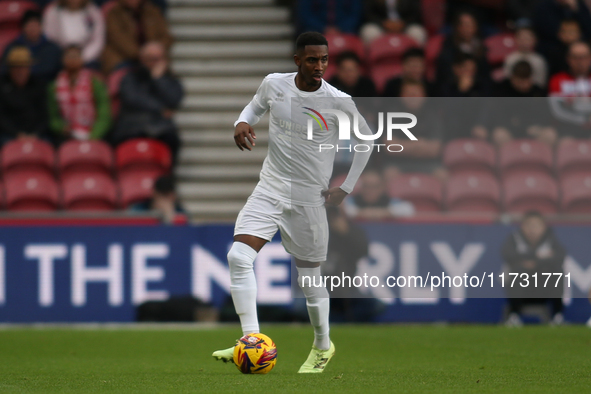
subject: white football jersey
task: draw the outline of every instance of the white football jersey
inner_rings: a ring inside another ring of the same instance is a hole
[[[295,83],[296,73],[277,73],[266,76],[249,105],[245,108],[236,124],[243,121],[253,126],[266,112],[270,110],[269,141],[268,153],[263,165],[257,187],[276,199],[296,205],[309,206],[322,206],[324,202],[321,192],[327,190],[332,172],[336,149],[320,149],[320,144],[324,147],[339,145],[338,121],[336,115],[322,115],[326,122],[313,120],[313,140],[308,140],[308,121],[314,112],[329,109],[337,109],[347,114],[352,123],[357,110],[351,97],[335,88],[323,80],[320,88],[313,92],[306,92],[298,89]],[[358,115],[360,133],[371,134],[364,119]],[[341,146],[349,146],[349,141],[341,141]]]

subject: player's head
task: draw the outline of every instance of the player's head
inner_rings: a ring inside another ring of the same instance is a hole
[[[316,87],[320,86],[323,76],[328,64],[328,43],[326,39],[322,34],[315,32],[304,32],[296,39],[296,53],[294,56],[294,60],[298,68],[298,73],[305,84],[311,87]]]

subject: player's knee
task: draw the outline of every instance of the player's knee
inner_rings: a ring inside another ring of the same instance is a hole
[[[245,244],[235,242],[230,249],[227,255],[228,262],[231,272],[236,271],[240,271],[249,270],[253,268],[253,263],[256,256],[256,251]]]

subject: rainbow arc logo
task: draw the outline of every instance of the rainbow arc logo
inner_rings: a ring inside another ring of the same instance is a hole
[[[325,130],[324,129],[322,124],[323,123],[326,128],[327,131],[328,129],[327,123],[326,121],[322,115],[317,111],[313,109],[308,107],[303,108],[312,112],[318,116],[318,117],[317,117],[312,114],[308,112],[302,112],[307,115],[308,115],[314,119],[318,124],[320,126],[321,130]],[[320,120],[322,120],[321,124]],[[318,119],[319,116],[320,119]]]

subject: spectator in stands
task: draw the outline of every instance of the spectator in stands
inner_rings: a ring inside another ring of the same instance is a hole
[[[33,56],[27,47],[13,47],[8,54],[6,60],[8,67],[8,73],[0,78],[0,143],[4,144],[10,140],[17,138],[31,138],[44,137],[46,132],[45,93],[45,85],[36,77],[32,75]]]
[[[516,27],[531,26],[532,22],[533,14],[535,7],[539,0],[507,0],[506,6],[508,19],[512,27],[514,26]]]
[[[420,172],[434,175],[441,179],[446,179],[446,173],[442,166],[440,158],[443,144],[443,131],[440,113],[436,100],[430,100],[426,98],[426,88],[420,81],[404,81],[401,87],[400,112],[409,112],[415,115],[421,121],[411,130],[419,141],[410,141],[404,136],[393,134],[391,141],[382,140],[381,143],[388,144],[398,144],[404,147],[403,152],[385,152],[381,155],[385,178],[389,182],[402,173]]]
[[[582,32],[578,22],[572,19],[568,19],[561,22],[558,34],[558,42],[548,43],[542,47],[543,53],[548,62],[551,75],[568,70],[568,62],[567,64],[568,51],[571,45],[582,40]]]
[[[422,45],[426,43],[428,36],[426,29],[422,25],[422,20],[421,5],[420,1],[412,0],[398,0],[394,1],[384,0],[367,0],[365,3],[365,16],[366,22],[363,26],[360,34],[364,42],[367,44],[384,34],[391,33],[404,33],[411,37],[418,43]]]
[[[510,97],[516,100],[495,100],[491,101],[494,113],[492,117],[493,125],[492,139],[495,144],[500,146],[514,139],[529,138],[537,139],[550,145],[554,145],[557,140],[557,130],[552,127],[546,100],[526,100],[525,98],[537,97],[541,98],[546,96],[546,91],[535,84],[533,77],[533,69],[528,61],[523,60],[516,63],[513,67],[511,76],[497,86],[497,97]]]
[[[3,59],[7,60],[7,54],[15,47],[27,47],[32,55],[33,59],[31,73],[44,83],[48,83],[54,79],[61,67],[61,50],[58,45],[46,38],[42,31],[41,18],[41,12],[29,10],[24,15],[21,22],[22,34],[9,44],[4,52]],[[2,68],[5,68],[5,63]]]
[[[552,113],[559,123],[559,133],[560,137],[580,138],[589,138],[590,134],[589,129],[591,122],[591,106],[588,101],[591,96],[591,49],[588,43],[580,42],[571,45],[568,55],[569,71],[556,74],[551,78],[549,85],[549,94],[555,98],[550,101],[552,105]]]
[[[119,0],[118,4],[113,7],[106,16],[106,43],[101,58],[101,62],[104,72],[108,73],[117,68],[128,65],[139,60],[140,48],[147,42],[157,41],[161,43],[167,52],[172,43],[172,38],[169,32],[168,25],[160,9],[148,0]]]
[[[537,273],[539,277],[544,273],[563,273],[563,265],[566,255],[566,251],[545,221],[544,217],[538,212],[533,211],[525,214],[519,228],[510,235],[503,246],[502,255],[507,265],[508,272],[512,273],[533,275]],[[510,314],[507,324],[511,326],[521,326],[521,315],[524,305],[551,303],[552,323],[561,324],[564,320],[562,313],[563,307],[562,299],[563,287],[563,282],[561,277],[558,286],[535,286],[531,280],[529,286],[512,286],[507,288],[507,294],[509,298]]]
[[[464,11],[459,13],[455,19],[452,32],[444,41],[437,63],[437,81],[442,84],[448,83],[457,77],[455,60],[462,55],[469,55],[475,63],[478,74],[482,80],[486,80],[490,79],[490,68],[487,61],[487,49],[479,35],[479,24],[473,14]]]
[[[184,216],[185,212],[177,199],[175,187],[175,179],[171,176],[167,175],[159,177],[154,183],[152,198],[135,204],[130,207],[131,211],[143,212],[154,211],[161,215],[163,223],[170,224],[178,220],[177,216]]]
[[[105,41],[105,23],[103,15],[100,9],[94,4],[88,0],[57,0],[45,10],[43,20],[43,28],[45,35],[63,48],[75,45],[82,48],[82,57],[84,62],[87,67],[99,68],[99,59],[103,49]]]
[[[454,60],[452,68],[453,73],[453,77],[447,84],[443,85],[441,96],[446,97],[486,97],[490,95],[489,80],[482,77],[478,71],[479,64],[476,58],[469,54],[459,53]]]
[[[130,138],[147,137],[158,139],[168,145],[171,150],[174,163],[180,144],[177,128],[173,121],[174,111],[179,108],[183,95],[183,89],[180,81],[169,72],[169,64],[164,45],[158,42],[150,42],[141,47],[140,58],[140,64],[136,69],[125,76],[121,82],[120,93],[122,107],[118,122],[112,134],[112,142],[116,145]]]
[[[388,196],[386,182],[382,174],[374,170],[366,170],[361,177],[361,185],[359,193],[346,198],[344,208],[347,215],[352,218],[370,220],[381,220],[394,217],[411,216],[415,213],[414,206],[409,202],[397,199],[392,199]]]
[[[514,66],[519,62],[526,61],[531,65],[533,74],[532,77],[535,84],[542,88],[546,87],[548,76],[548,67],[544,58],[539,54],[535,52],[535,50],[537,43],[537,38],[535,32],[529,27],[522,27],[517,29],[515,39],[517,49],[505,59],[504,69],[506,78],[511,78]]]
[[[344,52],[338,55],[336,62],[337,66],[336,75],[330,80],[330,84],[353,97],[374,97],[377,95],[375,86],[371,79],[362,75],[361,62],[358,56],[352,52]]]
[[[340,33],[357,34],[362,20],[363,12],[363,0],[343,0],[339,1],[323,0],[299,0],[296,4],[296,17],[299,32],[314,31],[325,34]]]
[[[533,24],[543,47],[549,44],[557,43],[561,22],[567,19],[572,19],[577,21],[582,30],[584,39],[591,39],[591,15],[587,6],[584,0],[539,0],[533,14]]]
[[[84,68],[83,51],[80,47],[70,46],[64,50],[63,62],[64,70],[59,73],[57,79],[49,86],[48,97],[48,105],[49,125],[51,130],[60,140],[74,138],[79,140],[100,139],[104,137],[108,131],[111,124],[110,103],[107,89],[103,82],[95,76],[91,70]]]
[[[400,97],[402,85],[407,81],[421,83],[425,86],[427,95],[430,96],[434,95],[433,88],[426,78],[426,62],[424,50],[417,48],[411,48],[404,53],[402,60],[402,71],[401,75],[390,79],[386,84],[383,95],[385,97]]]

